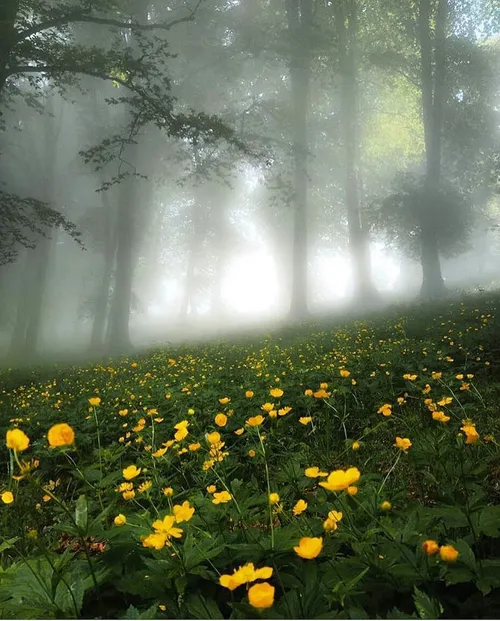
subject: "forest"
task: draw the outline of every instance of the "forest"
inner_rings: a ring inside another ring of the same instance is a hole
[[[0,0],[0,585],[0,618],[147,619],[435,619],[500,617],[500,452],[497,438],[500,379],[500,6],[497,0]]]

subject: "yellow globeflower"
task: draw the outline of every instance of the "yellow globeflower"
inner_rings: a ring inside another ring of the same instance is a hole
[[[269,496],[269,504],[272,505],[276,505],[279,501],[280,499],[279,494],[275,493],[270,493]]]
[[[351,373],[347,369],[343,369],[339,371],[341,372],[340,373],[341,377],[345,378],[349,377]]]
[[[217,444],[221,441],[221,437],[219,433],[217,432],[213,432],[206,435],[206,438],[209,444]]]
[[[459,553],[452,545],[445,545],[440,547],[439,551],[440,557],[444,562],[453,563],[457,560]]]
[[[302,425],[306,425],[312,422],[312,417],[308,416],[304,417],[301,417],[300,416],[299,421]]]
[[[479,440],[480,436],[476,429],[474,424],[470,422],[465,422],[464,420],[464,425],[460,428],[466,435],[466,444],[475,444]]]
[[[248,598],[250,605],[257,609],[264,609],[272,607],[274,602],[275,588],[267,582],[261,582],[263,583],[258,583],[249,588],[248,593]]]
[[[293,516],[297,516],[301,514],[307,509],[308,505],[308,504],[305,500],[301,499],[294,505],[293,510]]]
[[[14,497],[11,491],[6,491],[1,494],[1,499],[4,504],[10,504],[14,502]]]
[[[220,491],[222,492],[215,492],[213,495],[212,503],[217,505],[218,504],[222,504],[231,501],[232,497],[232,496],[229,492],[225,491]]]
[[[360,443],[356,441],[354,443],[353,441],[352,447],[351,447],[353,451],[358,451],[360,448]]]
[[[439,550],[439,546],[437,542],[434,540],[427,540],[422,543],[422,544],[421,548],[424,553],[430,556],[433,555],[437,554]]]
[[[51,427],[48,432],[48,441],[51,448],[72,445],[74,442],[75,435],[72,427],[65,423],[60,423]]]
[[[264,417],[263,416],[259,414],[259,415],[252,417],[251,417],[246,421],[249,426],[253,427],[261,425],[264,421]]]
[[[305,469],[305,476],[309,478],[313,478],[326,477],[328,474],[328,472],[324,472],[319,470],[319,468],[315,466],[316,467],[310,467]]]
[[[163,494],[167,497],[171,497],[173,495],[174,491],[172,487],[166,487],[162,489]]]
[[[227,417],[226,415],[222,413],[218,413],[215,418],[215,424],[220,427],[224,427],[227,423]]]
[[[391,416],[392,412],[392,405],[387,403],[383,405],[377,410],[377,414],[381,414],[386,417]]]
[[[245,393],[245,397],[248,398],[253,398],[254,394],[254,392],[250,390],[247,390]]]
[[[114,524],[119,527],[125,525],[127,520],[126,521],[126,517],[122,514],[118,514],[114,519]]]
[[[127,480],[130,480],[136,477],[140,474],[142,469],[138,468],[134,465],[131,465],[122,470],[123,477]]]
[[[282,389],[278,388],[272,388],[270,391],[270,396],[272,396],[274,398],[280,398],[282,395],[283,397],[284,392]]]
[[[17,452],[21,452],[27,449],[29,445],[30,441],[29,437],[20,429],[16,428],[6,431],[6,444],[7,448],[14,450]]]
[[[320,553],[322,549],[323,545],[323,538],[321,537],[316,538],[312,537],[304,537],[300,539],[298,546],[294,546],[294,552],[302,558],[310,560],[316,558]]]
[[[383,511],[387,511],[391,510],[392,506],[392,504],[388,501],[383,501],[380,505],[380,509]]]
[[[407,438],[402,438],[398,436],[396,439],[394,446],[405,452],[409,449],[412,445],[411,441]]]
[[[360,477],[360,471],[356,468],[350,468],[345,471],[341,470],[337,470],[330,473],[326,481],[320,482],[319,485],[330,491],[340,491],[345,490],[354,483],[358,481]]]
[[[88,399],[89,404],[94,407],[99,406],[101,402],[101,398],[99,397],[93,397]]]
[[[227,404],[232,400],[228,397],[224,397],[224,398],[219,399],[219,403],[223,405]]]
[[[189,501],[185,501],[182,505],[174,505],[173,510],[174,515],[176,523],[180,523],[185,521],[189,521],[192,517],[195,511],[194,507],[191,507]]]

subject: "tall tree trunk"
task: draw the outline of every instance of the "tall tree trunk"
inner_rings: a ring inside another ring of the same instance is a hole
[[[106,236],[104,252],[104,261],[101,279],[97,293],[89,350],[95,352],[102,350],[104,343],[104,332],[109,303],[109,297],[112,275],[113,265],[116,253],[116,247],[115,238],[113,231],[111,213],[112,207],[109,200],[108,192],[103,192],[103,207],[105,211],[105,218]]]
[[[131,306],[133,277],[135,265],[136,243],[134,211],[138,209],[138,185],[139,181],[130,177],[121,183],[117,220],[117,229],[116,234],[117,242],[115,279],[113,296],[111,304],[108,335],[110,353],[119,354],[131,348],[129,322]],[[136,147],[132,146],[131,150],[136,151]],[[132,154],[128,155],[129,161]]]
[[[337,32],[340,81],[340,123],[344,156],[344,190],[348,224],[350,252],[353,271],[355,297],[371,298],[375,293],[371,278],[370,256],[367,236],[361,222],[360,203],[359,162],[358,99],[357,32],[358,28],[356,0],[338,0],[334,3],[335,19]]]
[[[8,66],[9,56],[15,43],[16,30],[15,29],[15,20],[19,10],[20,0],[2,0],[0,7],[0,98],[8,76]]]
[[[422,103],[426,158],[426,171],[424,187],[424,196],[425,204],[421,206],[420,213],[422,281],[421,294],[422,298],[434,298],[442,295],[445,289],[440,262],[438,241],[434,224],[436,211],[439,207],[439,194],[441,167],[442,124],[446,66],[445,33],[448,8],[446,0],[438,0],[435,29],[434,56],[434,73],[433,69],[433,48],[430,29],[431,13],[430,0],[420,0],[419,9],[419,30],[421,61],[421,75]]]
[[[307,120],[310,79],[310,44],[312,17],[311,0],[287,0],[287,11],[290,53],[291,101],[292,113],[294,171],[294,204],[292,268],[292,284],[290,316],[296,319],[307,316],[308,276],[307,194],[308,188],[308,141]]]
[[[137,255],[137,220],[135,216],[139,208],[143,208],[141,192],[144,183],[137,178],[129,177],[122,182],[117,215],[117,235],[116,264],[114,290],[111,306],[108,333],[109,340],[108,345],[110,353],[119,354],[131,348],[129,323],[131,307],[133,279]],[[136,143],[129,146],[126,156],[132,170],[137,170],[141,152],[140,145]],[[137,3],[132,16],[146,23],[148,20],[148,5],[145,1],[142,5]],[[139,54],[133,32],[131,38],[131,49]],[[130,115],[127,109],[126,116]]]

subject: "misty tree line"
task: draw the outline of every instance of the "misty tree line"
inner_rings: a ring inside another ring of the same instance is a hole
[[[352,262],[355,296],[364,300],[377,296],[370,267],[369,239],[376,238],[421,262],[423,298],[434,298],[444,291],[440,258],[464,250],[471,232],[494,228],[500,185],[499,107],[500,103],[500,11],[495,0],[175,0],[3,0],[0,9],[0,300],[0,320],[11,329],[10,354],[35,352],[45,312],[50,317],[66,304],[68,312],[87,314],[92,322],[90,349],[120,352],[130,345],[129,322],[131,312],[154,293],[155,279],[168,270],[185,273],[180,315],[187,316],[198,289],[211,285],[211,312],[222,313],[221,273],[232,250],[250,241],[231,226],[230,207],[237,200],[243,224],[250,212],[275,251],[294,318],[307,317],[311,254],[318,243],[348,250]],[[250,169],[259,185],[250,192],[242,180]],[[55,297],[47,283],[50,268],[60,286]],[[81,294],[78,306],[71,306],[65,288]],[[80,246],[78,268],[70,269]]]

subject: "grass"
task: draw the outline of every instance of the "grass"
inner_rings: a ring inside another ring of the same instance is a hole
[[[216,341],[184,344],[82,366],[5,369],[1,372],[0,419],[3,434],[17,427],[29,438],[29,447],[19,452],[2,445],[0,458],[7,466],[0,478],[0,493],[9,503],[0,504],[1,535],[0,610],[1,618],[221,618],[492,618],[500,615],[500,452],[495,433],[498,428],[500,319],[497,315],[498,295],[488,294],[413,308],[394,307],[354,321],[327,319],[283,328],[268,334],[246,334]],[[61,422],[71,427],[65,431],[48,429]],[[310,476],[313,467],[333,476]]]

